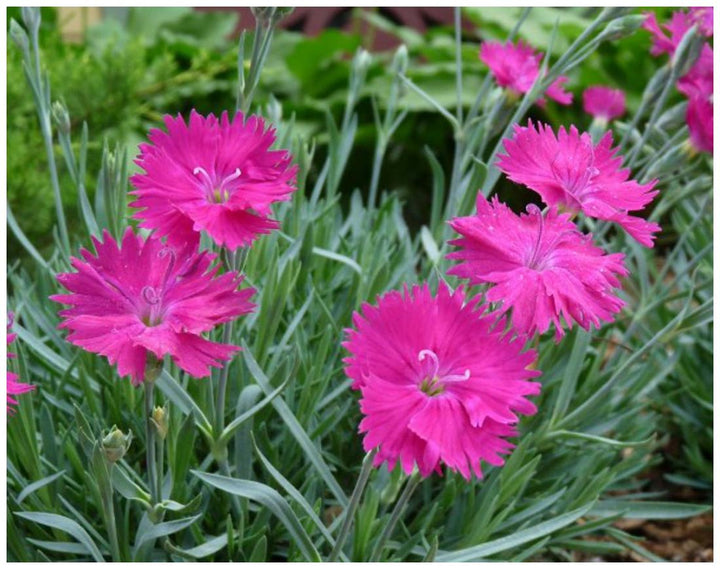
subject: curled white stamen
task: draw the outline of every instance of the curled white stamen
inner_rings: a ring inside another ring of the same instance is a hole
[[[152,286],[146,286],[142,288],[141,294],[144,300],[150,305],[154,305],[160,302],[160,298],[157,293],[157,292]]]
[[[212,180],[210,176],[206,170],[201,167],[197,167],[193,169],[193,174],[197,176],[199,173],[204,179],[204,181],[208,187],[212,188],[213,184],[214,185]]]
[[[233,174],[229,175],[223,179],[220,185],[221,188],[224,188],[226,184],[240,177],[241,176],[241,172],[240,168],[236,168],[235,172]]]
[[[434,351],[425,349],[419,352],[418,357],[418,361],[424,361],[425,357],[430,357],[434,364],[434,372],[431,374],[433,378],[438,375],[439,369],[439,361],[438,357]]]
[[[529,267],[533,268],[537,260],[543,235],[544,227],[544,217],[539,207],[534,204],[529,204],[526,208],[526,210],[529,214],[538,216],[540,221],[539,230],[534,248],[530,259],[528,263]]]
[[[443,377],[442,380],[444,382],[457,382],[466,381],[470,378],[471,374],[469,369],[466,369],[462,375],[448,375]]]

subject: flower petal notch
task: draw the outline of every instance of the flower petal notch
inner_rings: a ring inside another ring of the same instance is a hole
[[[201,335],[219,325],[251,312],[254,306],[248,299],[256,292],[252,288],[238,289],[243,279],[237,273],[229,272],[218,275],[219,265],[212,266],[214,256],[207,252],[198,252],[189,246],[178,248],[169,246],[156,237],[143,238],[127,228],[120,244],[105,230],[102,243],[93,237],[96,255],[82,248],[82,259],[72,258],[71,262],[76,272],[60,274],[56,278],[70,293],[51,296],[51,300],[71,306],[58,312],[63,319],[59,327],[69,329],[68,341],[90,352],[105,356],[111,364],[117,364],[119,376],[130,376],[135,386],[143,382],[149,353],[159,359],[169,354],[180,368],[196,378],[209,376],[211,367],[221,367],[239,348],[232,345],[211,342]]]
[[[466,302],[462,288],[452,292],[442,282],[435,297],[426,284],[387,293],[378,298],[376,307],[366,303],[353,316],[354,329],[346,329],[347,339],[342,345],[352,354],[345,361],[347,374],[361,392],[360,408],[364,418],[360,424],[365,451],[378,447],[375,466],[385,463],[390,470],[399,462],[406,473],[410,474],[416,465],[423,477],[440,471],[443,464],[469,480],[472,474],[481,479],[481,461],[500,466],[513,446],[506,438],[517,435],[515,427],[520,414],[531,415],[537,409],[526,397],[539,394],[540,384],[529,380],[541,374],[530,368],[537,356],[533,350],[523,351],[524,343],[504,332],[504,318],[494,314],[483,314],[487,307],[475,299]]]
[[[272,203],[289,200],[295,190],[294,181],[297,168],[291,165],[291,156],[285,151],[269,149],[275,143],[275,130],[266,127],[262,118],[254,115],[246,118],[239,111],[231,121],[225,111],[218,120],[213,114],[204,117],[193,110],[187,123],[182,116],[164,116],[166,131],[156,129],[150,130],[149,143],[140,144],[140,154],[135,162],[145,171],[130,178],[135,189],[131,192],[136,198],[129,206],[141,209],[133,215],[142,227],[156,230],[159,236],[167,236],[170,245],[197,244],[201,230],[206,232],[217,245],[233,250],[250,245],[260,235],[269,233],[280,225],[270,217]]]
[[[490,203],[479,193],[476,215],[451,219],[450,224],[462,237],[449,243],[460,248],[447,257],[461,261],[447,272],[469,280],[471,284],[491,284],[486,296],[487,301],[500,303],[500,312],[512,311],[512,324],[519,333],[529,335],[545,333],[553,323],[557,341],[564,335],[561,317],[571,329],[574,321],[586,330],[592,325],[599,327],[602,321],[610,322],[626,303],[614,294],[614,289],[620,287],[619,277],[627,275],[623,253],[606,254],[592,243],[591,236],[579,232],[567,213],[559,215],[553,207],[544,216],[534,204],[529,205],[527,214],[518,215],[495,197]]]
[[[556,137],[551,126],[538,123],[536,127],[530,120],[527,127],[515,125],[513,138],[503,140],[506,154],[499,155],[497,166],[513,181],[526,186],[540,195],[545,204],[551,207],[557,206],[574,213],[582,211],[586,216],[616,223],[641,244],[647,247],[653,247],[654,233],[660,231],[659,225],[628,213],[644,209],[659,191],[653,189],[657,180],[642,185],[629,178],[630,170],[621,168],[622,157],[616,156],[617,149],[612,148],[612,134],[608,131],[595,146],[588,133],[581,133],[573,125],[568,132],[561,126]]]

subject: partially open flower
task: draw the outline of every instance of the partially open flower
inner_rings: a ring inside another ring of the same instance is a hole
[[[466,303],[462,289],[452,292],[441,282],[437,295],[433,296],[426,284],[402,292],[392,291],[377,299],[377,307],[366,304],[353,317],[354,329],[346,330],[347,340],[343,345],[352,355],[345,359],[347,375],[354,380],[353,387],[361,391],[360,409],[365,417],[360,424],[360,431],[366,433],[362,444],[367,451],[379,447],[375,460],[376,465],[386,462],[390,470],[398,461],[409,475],[416,464],[422,476],[441,471],[442,463],[469,479],[472,473],[481,478],[481,460],[494,465],[504,464],[501,454],[507,454],[513,446],[506,438],[517,434],[513,425],[519,421],[519,414],[532,415],[537,408],[525,397],[539,393],[540,385],[528,380],[541,374],[529,368],[537,356],[533,350],[523,351],[524,343],[503,332],[504,319],[495,314],[482,314],[487,306],[478,306],[478,298]]]
[[[713,104],[709,99],[698,96],[694,96],[689,99],[687,108],[686,119],[690,135],[690,143],[693,149],[697,152],[702,152],[713,153]]]
[[[51,296],[51,300],[72,306],[59,312],[63,320],[59,327],[69,329],[68,341],[90,352],[106,356],[111,364],[117,364],[120,376],[130,375],[134,384],[143,382],[149,354],[161,360],[168,353],[178,366],[194,377],[208,377],[211,367],[221,367],[239,348],[235,346],[211,342],[200,335],[218,325],[250,312],[254,306],[249,300],[255,290],[251,288],[237,290],[243,278],[232,271],[217,276],[218,266],[211,267],[214,256],[207,252],[199,253],[189,247],[177,249],[166,245],[157,237],[141,238],[128,227],[119,246],[108,232],[104,232],[103,243],[93,237],[96,255],[82,248],[82,260],[73,257],[71,261],[77,272],[58,274],[57,279],[70,293]]]

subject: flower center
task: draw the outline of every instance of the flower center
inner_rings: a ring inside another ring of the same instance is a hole
[[[241,176],[241,170],[238,168],[231,174],[223,178],[218,182],[217,177],[211,175],[203,168],[199,166],[193,169],[193,174],[201,180],[203,189],[208,200],[212,203],[220,204],[228,201],[234,188],[232,183]]]
[[[151,327],[159,325],[163,320],[165,313],[165,308],[162,302],[164,293],[167,291],[170,278],[176,262],[176,253],[174,249],[170,247],[166,247],[158,252],[157,256],[161,259],[169,256],[169,260],[160,287],[146,286],[141,289],[141,296],[144,303],[140,310],[140,319],[146,326]]]
[[[551,164],[551,170],[556,180],[564,191],[567,205],[577,209],[581,209],[580,201],[584,192],[591,184],[594,178],[598,176],[600,172],[594,165],[594,149],[591,140],[584,135],[579,144],[571,151],[559,152]]]
[[[437,354],[433,350],[424,349],[419,352],[418,356],[418,360],[422,362],[427,358],[431,361],[431,368],[425,375],[419,385],[419,389],[428,396],[433,397],[444,393],[447,383],[466,381],[470,378],[470,370],[466,369],[462,375],[450,374],[442,375],[440,372],[440,366]]]

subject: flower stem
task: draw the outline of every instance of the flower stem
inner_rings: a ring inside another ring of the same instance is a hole
[[[145,419],[146,441],[146,460],[148,475],[148,484],[151,494],[151,501],[153,506],[159,502],[159,482],[157,472],[155,434],[155,428],[152,422],[152,414],[154,407],[154,380],[150,380],[146,377],[144,382],[145,390]]]
[[[391,536],[396,525],[407,503],[422,479],[419,473],[415,472],[409,479],[391,514],[390,520],[383,530],[374,548],[369,561],[372,562],[378,561],[383,551],[385,545],[387,541]]]
[[[217,429],[217,438],[223,432],[224,426],[224,416],[226,396],[227,384],[229,373],[229,369],[231,362],[227,362],[220,373],[215,410],[216,416],[215,425]],[[237,263],[238,257],[236,253],[225,250],[225,258],[228,270],[233,271],[237,271]],[[223,331],[222,344],[229,344],[232,338],[233,326],[233,321],[230,321],[225,324]]]
[[[373,461],[378,449],[374,449],[366,455],[356,484],[347,507],[343,513],[344,519],[335,544],[327,561],[332,562],[337,559],[348,536],[363,492],[369,478],[373,465]]]

